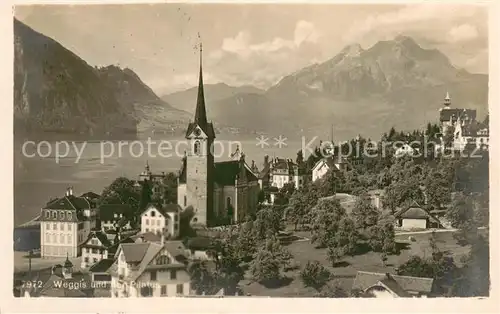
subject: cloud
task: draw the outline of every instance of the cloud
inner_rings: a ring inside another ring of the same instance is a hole
[[[457,25],[457,22],[472,19],[478,16],[484,8],[477,5],[457,5],[453,6],[441,4],[411,4],[396,10],[380,14],[375,14],[370,16],[364,20],[356,23],[346,33],[344,40],[348,42],[358,42],[368,37],[383,38],[390,38],[399,33],[414,33],[425,34],[430,37],[434,37],[438,36],[440,40],[444,40],[448,34],[448,30]]]
[[[450,30],[448,34],[449,34],[448,40],[453,43],[457,42],[461,42],[471,40],[477,38],[479,34],[477,29],[475,26],[468,24],[462,24],[462,25],[455,27]]]
[[[209,62],[214,74],[220,81],[229,82],[235,85],[244,84],[252,84],[264,88],[276,82],[276,80],[298,68],[309,65],[311,59],[316,58],[321,49],[316,46],[321,38],[321,34],[312,22],[299,20],[295,25],[290,37],[286,38],[278,36],[268,40],[257,42],[253,41],[252,34],[245,30],[239,32],[233,37],[224,38],[220,48],[209,53]],[[224,67],[224,73],[217,69]]]

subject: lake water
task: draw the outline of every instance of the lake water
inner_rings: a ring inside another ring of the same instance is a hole
[[[25,141],[16,141],[14,149],[14,222],[16,226],[36,216],[44,205],[52,198],[63,196],[67,187],[72,186],[77,194],[93,191],[100,194],[105,186],[109,185],[114,179],[120,176],[125,176],[131,179],[137,179],[138,175],[144,168],[146,161],[150,164],[151,170],[156,173],[178,171],[180,167],[182,155],[187,145],[182,137],[168,139],[172,149],[166,144],[162,144],[164,157],[160,156],[158,152],[160,140],[141,140],[120,145],[120,141],[108,142],[68,142],[69,147],[59,143],[60,155],[66,155],[66,147],[70,148],[66,157],[57,159],[55,152],[57,142],[53,141],[42,143],[39,152],[46,156],[49,144],[52,150],[50,155],[46,157],[35,156],[31,157],[25,156],[22,151]],[[286,140],[286,146],[278,147],[275,140],[270,135],[269,146],[259,147],[255,137],[238,138],[219,135],[217,140],[221,143],[215,146],[215,154],[221,156],[215,159],[219,161],[231,159],[229,149],[235,150],[238,142],[246,156],[246,160],[249,165],[253,159],[257,165],[261,170],[264,155],[296,159],[297,152],[302,146],[302,137],[298,136]],[[37,141],[25,145],[25,152],[29,155],[36,153],[36,145],[41,142]],[[74,147],[82,152],[80,160]],[[305,137],[306,144],[311,141],[313,137]],[[141,146],[144,150],[144,154],[140,155]],[[177,146],[179,157],[174,153]],[[313,142],[319,145],[319,139]],[[150,149],[148,154],[148,141]]]

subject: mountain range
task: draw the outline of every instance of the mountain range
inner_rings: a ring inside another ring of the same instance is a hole
[[[447,90],[452,97],[452,107],[464,107],[477,109],[480,118],[488,112],[488,75],[470,73],[454,66],[446,56],[438,50],[421,48],[411,37],[399,36],[392,40],[381,41],[366,50],[356,44],[348,46],[327,61],[309,66],[285,76],[276,84],[265,90],[250,86],[231,86],[224,83],[204,84],[208,118],[213,120],[219,132],[299,134],[304,131],[322,136],[329,135],[333,129],[335,138],[345,138],[360,134],[373,138],[392,127],[409,130],[422,127],[428,122],[437,121],[439,109]],[[159,132],[183,132],[193,113],[196,101],[197,87],[159,97],[131,69],[114,66],[93,67],[54,40],[35,31],[18,20],[14,20],[15,49],[14,80],[14,118],[15,134],[49,132],[92,135],[115,134],[119,137],[128,134]]]
[[[444,54],[435,49],[424,49],[408,36],[397,36],[393,40],[381,41],[366,50],[357,44],[347,46],[332,58],[322,63],[314,64],[284,77],[275,85],[264,91],[237,92],[227,97],[214,96],[212,101],[207,104],[208,115],[221,124],[233,123],[244,129],[271,132],[289,132],[294,134],[304,132],[327,136],[334,132],[334,138],[352,137],[358,134],[375,137],[393,126],[398,129],[409,130],[421,128],[428,122],[437,122],[439,111],[447,91],[452,95],[452,106],[477,109],[479,117],[487,115],[488,106],[488,75],[470,73],[454,66]],[[195,102],[191,90],[161,97],[179,108],[187,108]]]

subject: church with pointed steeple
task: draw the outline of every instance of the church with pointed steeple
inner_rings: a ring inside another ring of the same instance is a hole
[[[207,117],[203,81],[202,58],[202,48],[200,43],[200,62],[198,92],[194,120],[188,124],[186,135],[189,148],[182,160],[182,164],[178,180],[178,204],[184,209],[191,207],[194,214],[191,222],[193,226],[208,227],[235,223],[243,221],[250,215],[256,211],[259,189],[257,177],[246,163],[244,154],[238,150],[238,157],[228,161],[215,162],[213,148],[214,148],[215,134],[213,123],[208,121]]]

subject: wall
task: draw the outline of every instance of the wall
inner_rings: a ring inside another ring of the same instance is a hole
[[[91,266],[103,259],[108,257],[108,252],[105,248],[100,249],[96,248],[87,248],[83,247],[82,249],[81,258],[81,268],[86,268]],[[86,258],[88,258],[88,261],[86,261]]]
[[[187,155],[186,184],[187,206],[193,206],[195,214],[193,218],[193,223],[204,225],[207,225],[208,207],[207,209],[208,201],[207,197],[208,195],[208,160],[207,156],[203,155],[198,156],[191,153]],[[202,144],[200,149],[205,150],[203,146],[207,144]]]
[[[403,219],[402,224],[402,228],[405,229],[426,229],[426,219]]]
[[[186,184],[184,183],[180,184],[178,184],[177,191],[177,202],[179,206],[181,206],[182,209],[185,209],[187,206],[188,205],[184,203],[185,197],[186,196],[187,198],[186,191]]]
[[[40,223],[40,229],[41,235],[40,239],[41,243],[41,257],[66,257],[67,255],[70,257],[76,257],[78,254],[77,248],[78,244],[77,240],[77,223],[73,222],[60,222],[44,221]]]
[[[141,216],[141,233],[150,232],[155,233],[159,232],[163,232],[169,226],[166,226],[166,219],[159,211],[154,208],[151,208],[145,212]],[[154,216],[151,215],[154,211]]]

